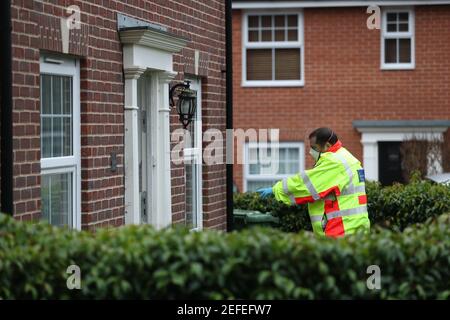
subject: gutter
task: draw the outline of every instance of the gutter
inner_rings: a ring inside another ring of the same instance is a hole
[[[232,0],[226,0],[225,7],[226,45],[226,125],[227,137],[226,142],[227,155],[229,151],[228,148],[233,148],[233,143],[229,144],[228,133],[233,127],[232,112],[233,99],[232,92],[233,87],[232,76]],[[234,230],[233,215],[233,164],[229,164],[226,160],[226,200],[227,232]]]
[[[450,4],[450,0],[426,0],[428,1],[420,0],[397,0],[365,1],[358,1],[354,0],[340,1],[333,0],[329,1],[267,1],[261,0],[263,1],[234,1],[232,8],[235,9],[256,9],[299,8],[327,8],[350,7],[367,7],[376,5],[379,6],[401,6],[424,5],[446,5]]]
[[[0,207],[0,212],[13,215],[13,165],[12,112],[12,60],[11,37],[12,28],[11,25],[11,0],[2,0],[0,3],[0,45],[2,48],[0,51],[0,82],[1,86],[0,91],[1,134],[1,168],[0,172],[1,182],[0,188],[1,192]]]

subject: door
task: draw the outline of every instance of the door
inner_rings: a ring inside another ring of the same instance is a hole
[[[188,125],[187,129],[191,139],[188,139],[186,147],[184,151],[185,157],[185,176],[186,190],[185,194],[186,220],[186,224],[190,229],[197,230],[201,230],[203,226],[202,205],[202,132],[201,109],[201,80],[198,78],[190,78],[191,83],[190,88],[197,91],[197,106],[195,115],[192,122]]]
[[[150,76],[145,74],[138,79],[138,105],[139,109],[138,116],[138,139],[139,147],[138,145],[139,163],[139,185],[140,207],[140,218],[141,223],[149,223],[150,204],[151,169],[151,159],[150,155],[151,147],[150,130],[149,126],[151,113],[150,96],[151,87]]]
[[[402,162],[400,150],[401,142],[378,142],[378,149],[379,171],[379,180],[382,185],[391,185],[395,182],[403,183],[402,169],[401,162]]]

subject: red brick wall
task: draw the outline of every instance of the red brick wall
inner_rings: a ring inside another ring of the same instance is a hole
[[[415,20],[416,66],[415,70],[401,71],[380,71],[380,30],[369,30],[366,26],[366,8],[313,8],[304,10],[305,80],[305,86],[294,88],[241,88],[242,53],[241,10],[233,10],[233,121],[234,128],[280,128],[280,141],[303,141],[309,132],[316,127],[329,126],[335,130],[346,147],[360,159],[362,158],[362,146],[360,142],[360,134],[352,127],[352,120],[403,120],[450,119],[450,18],[450,6],[420,6],[415,8]],[[238,187],[242,189],[242,166],[234,165],[234,178]],[[305,144],[307,167],[312,165],[312,160],[308,153],[309,144]]]
[[[14,199],[15,217],[22,220],[40,219],[40,137],[39,62],[40,50],[62,52],[59,20],[64,14],[64,9],[73,3],[81,8],[82,29],[74,34],[82,41],[70,44],[69,53],[80,57],[81,65],[81,108],[82,228],[92,230],[98,227],[123,225],[124,221],[124,78],[122,72],[122,52],[117,30],[117,12],[140,19],[167,26],[170,32],[191,39],[188,48],[174,58],[174,70],[180,72],[178,80],[183,78],[183,73],[192,69],[189,63],[192,59],[194,49],[199,49],[202,63],[201,74],[204,85],[203,98],[203,125],[225,128],[225,77],[221,70],[225,68],[225,26],[223,1],[146,1],[142,0],[130,1],[126,4],[120,1],[72,1],[62,0],[49,2],[45,1],[13,0],[11,9],[13,29],[12,33],[13,57],[14,177]],[[225,166],[204,167],[204,227],[225,229]],[[172,180],[174,222],[184,222],[184,170],[173,167]],[[118,170],[111,173],[109,166],[111,152],[117,152]],[[178,126],[178,119],[174,115],[171,119],[172,129]],[[55,30],[49,33],[47,27]]]

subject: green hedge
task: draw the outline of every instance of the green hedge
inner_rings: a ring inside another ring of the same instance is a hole
[[[366,190],[368,198],[368,206],[369,218],[372,224],[380,225],[394,230],[401,231],[409,225],[415,223],[421,223],[431,217],[437,216],[450,211],[450,186],[439,185],[428,181],[413,179],[411,183],[407,185],[398,184],[387,187],[381,187],[378,183],[370,182],[366,183]],[[275,216],[279,218],[281,230],[289,232],[296,232],[300,230],[311,230],[311,225],[306,205],[292,206],[288,206],[271,198],[261,199],[257,193],[238,193],[234,195],[234,209],[257,210],[263,212],[270,212]]]
[[[148,226],[130,226],[117,229],[101,230],[95,234],[59,229],[48,225],[19,222],[0,214],[0,299],[48,299],[100,299],[104,298],[123,299],[179,299],[336,299],[359,298],[368,299],[379,298],[412,299],[420,298],[445,299],[450,298],[450,215],[442,215],[439,222],[432,222],[407,228],[402,234],[377,227],[369,235],[359,234],[336,240],[315,237],[311,232],[286,233],[270,228],[265,229],[259,228],[227,234],[212,231],[194,232],[174,228],[158,231]],[[81,290],[68,290],[66,286],[66,269],[71,263],[81,267]],[[381,268],[381,290],[367,290],[367,266],[376,264]]]

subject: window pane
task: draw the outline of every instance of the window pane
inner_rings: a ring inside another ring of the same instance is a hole
[[[62,80],[60,76],[52,76],[53,78],[53,82],[52,80],[53,85],[52,90],[52,100],[53,108],[52,113],[55,114],[61,114],[62,91],[61,84]]]
[[[299,171],[299,161],[300,157],[298,148],[278,148],[278,158],[269,158],[262,162],[264,160],[262,157],[263,153],[260,154],[260,149],[253,149],[249,149],[249,156],[258,164],[249,164],[249,174],[252,175],[264,175],[264,174],[272,176],[277,175],[294,174]],[[271,148],[269,147],[266,152],[268,157],[272,156],[271,155]],[[267,163],[270,159],[272,163]],[[259,159],[257,155],[257,154],[259,154]]]
[[[268,28],[272,27],[272,16],[262,16],[261,21],[262,28],[263,27],[270,27]]]
[[[71,122],[72,124],[71,118],[67,117],[63,117],[63,129],[62,127],[63,134],[63,154],[64,156],[68,156],[72,155],[72,133]]]
[[[259,27],[259,16],[249,16],[248,19],[248,27],[255,27],[255,28]]]
[[[295,162],[291,162],[290,165],[288,174],[294,174],[299,172],[299,162],[297,161]]]
[[[288,164],[286,162],[282,161],[281,160],[278,166],[278,172],[276,173],[281,174],[286,174],[288,170],[287,166]]]
[[[72,112],[72,91],[71,93],[72,87],[72,78],[70,77],[63,77],[63,113],[66,114],[71,114]]]
[[[399,39],[399,55],[400,63],[410,63],[411,61],[411,40],[409,39]]]
[[[51,223],[51,209],[50,202],[51,198],[50,195],[50,191],[51,177],[48,175],[42,175],[41,180],[41,208],[42,220]]]
[[[385,39],[385,62],[388,63],[396,63],[397,61],[397,39]]]
[[[397,30],[397,23],[388,23],[387,26],[387,31],[390,32],[396,32]]]
[[[281,30],[275,30],[275,41],[285,41],[285,30],[283,29],[279,29]]]
[[[275,49],[275,80],[300,80],[300,49]]]
[[[250,192],[255,192],[257,189],[265,187],[269,187],[276,183],[278,181],[276,180],[264,180],[262,181],[247,181],[247,191]]]
[[[292,161],[297,162],[299,158],[299,149],[297,148],[289,148],[288,160]]]
[[[296,30],[288,30],[288,41],[298,41],[298,31]]]
[[[400,22],[408,22],[409,14],[406,12],[402,12],[404,13],[399,13],[398,17]]]
[[[280,161],[284,160],[283,161],[287,158],[287,149],[285,148],[279,148],[278,152]]]
[[[186,226],[189,228],[197,228],[196,214],[197,216],[197,196],[198,198],[197,191],[197,166],[199,165],[193,164],[185,164],[186,186],[185,200],[186,210]]]
[[[287,21],[288,19],[288,26],[291,27],[297,27],[298,25],[298,15],[289,15]]]
[[[52,156],[51,154],[52,150],[52,134],[51,125],[52,119],[48,117],[43,117],[41,120],[41,158],[48,158]]]
[[[408,24],[406,23],[400,23],[399,26],[399,30],[397,31],[404,32],[408,32]]]
[[[67,226],[72,227],[72,209],[73,205],[72,192],[72,173],[59,173],[57,174],[50,174],[42,175],[41,191],[42,209],[42,219],[56,226]]]
[[[290,148],[289,151],[289,156],[288,158],[290,162],[289,165],[288,171],[289,169],[288,174],[294,174],[298,172],[299,170],[299,160],[300,158],[299,153],[299,149],[297,148]]]
[[[41,75],[41,113],[44,114],[51,114],[51,76],[47,75]]]
[[[73,154],[73,129],[72,117],[73,111],[73,91],[72,77],[51,75],[41,75],[41,158],[68,156]]]
[[[272,30],[263,30],[261,33],[262,41],[272,41]]]
[[[262,175],[271,176],[277,174],[277,168],[270,163],[268,164],[261,164],[260,168],[261,168],[260,174]]]
[[[265,149],[263,153],[260,148],[249,148],[249,174],[255,174],[257,175],[268,174],[272,175],[277,173],[273,171],[271,163],[267,163],[272,160],[271,157],[271,149],[269,148]]]
[[[260,174],[260,168],[259,164],[250,164],[249,167],[249,174]]]
[[[250,30],[248,33],[248,40],[251,42],[258,42],[259,40],[259,31],[254,30]]]
[[[286,152],[283,157],[284,158],[280,157],[280,161],[284,161],[286,163],[285,168],[285,170],[278,172],[281,174],[294,174],[298,172],[299,170],[299,149],[297,148],[283,148]],[[280,167],[281,169],[281,164]]]
[[[249,148],[248,155],[248,160],[250,164],[257,164],[258,162],[258,149],[256,148]]]
[[[247,80],[272,80],[272,49],[247,49]]]
[[[52,120],[52,134],[53,142],[52,140],[53,148],[52,157],[60,157],[63,155],[62,152],[62,141],[63,137],[62,126],[62,118],[60,117],[54,117]]]
[[[387,21],[390,22],[396,22],[397,20],[397,13],[387,13]]]
[[[256,148],[249,148],[248,151],[249,174],[260,174],[259,154],[258,149]]]
[[[275,27],[279,27],[284,28],[285,26],[285,15],[278,15],[276,16],[275,17]]]

